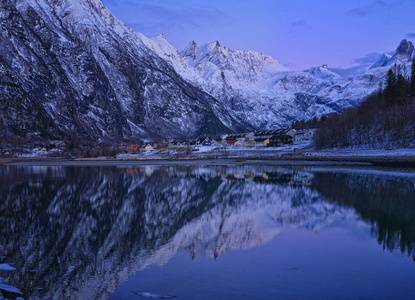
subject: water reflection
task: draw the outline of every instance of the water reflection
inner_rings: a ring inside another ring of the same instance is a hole
[[[318,192],[328,201],[346,207],[353,208],[360,216],[364,220],[371,224],[373,232],[384,249],[392,250],[399,250],[413,256],[415,262],[415,180],[412,178],[404,178],[392,175],[377,176],[361,174],[335,174],[319,173],[315,175],[314,185]]]
[[[363,220],[371,224],[373,233],[384,247],[391,250],[398,249],[414,256],[415,230],[415,186],[411,177],[396,177],[342,173],[331,173],[301,168],[295,169],[263,166],[211,167],[31,167],[3,166],[0,170],[0,224],[2,231],[0,238],[0,263],[14,263],[15,271],[0,271],[0,276],[6,278],[5,284],[19,288],[25,297],[36,296],[57,299],[106,299],[123,282],[136,272],[152,264],[164,265],[180,250],[186,251],[191,258],[201,255],[214,258],[230,250],[245,249],[262,245],[277,236],[283,228],[289,226],[318,232],[327,226],[346,220]],[[2,289],[5,296],[12,298],[19,295]]]

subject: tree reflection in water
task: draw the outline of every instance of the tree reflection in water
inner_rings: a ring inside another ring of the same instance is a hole
[[[214,258],[230,250],[243,249],[259,246],[271,240],[286,226],[293,226],[307,230],[318,230],[339,219],[357,220],[359,216],[372,225],[373,232],[384,247],[390,250],[400,250],[414,256],[415,230],[415,195],[413,179],[409,177],[391,178],[384,175],[359,175],[308,171],[270,166],[212,167],[64,167],[34,167],[0,166],[0,224],[2,231],[0,238],[0,262],[15,262],[16,271],[1,272],[0,276],[8,277],[7,284],[17,286],[26,297],[35,295],[46,296],[56,299],[87,298],[107,298],[117,286],[138,271],[151,264],[164,264],[180,249],[188,252],[190,256],[203,255]],[[17,296],[2,290],[7,297]]]

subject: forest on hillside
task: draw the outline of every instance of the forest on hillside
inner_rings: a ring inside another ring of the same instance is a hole
[[[320,129],[315,136],[316,149],[331,148],[358,147],[373,148],[407,147],[415,144],[415,60],[413,61],[410,74],[409,74],[399,66],[395,66],[388,71],[385,84],[380,86],[378,91],[367,97],[359,107],[346,109],[341,113],[322,118],[319,122],[314,122],[316,126]]]

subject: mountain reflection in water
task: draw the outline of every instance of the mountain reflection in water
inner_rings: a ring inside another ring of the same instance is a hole
[[[201,255],[214,258],[231,250],[247,249],[265,244],[274,238],[286,227],[294,227],[317,232],[339,221],[349,220],[370,223],[374,235],[385,249],[404,251],[414,258],[415,234],[415,187],[413,177],[390,177],[386,175],[368,175],[363,173],[327,172],[301,168],[285,168],[272,166],[198,167],[62,167],[38,167],[0,166],[0,224],[2,231],[0,238],[0,263],[14,263],[15,271],[0,271],[0,282],[6,278],[5,284],[17,287],[25,297],[36,296],[58,299],[106,299],[123,282],[138,271],[152,264],[164,265],[180,250],[186,251],[191,258]],[[2,290],[4,295],[12,298],[19,295]]]

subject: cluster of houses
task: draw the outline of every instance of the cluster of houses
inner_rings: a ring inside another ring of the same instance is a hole
[[[193,140],[170,141],[167,147],[171,149],[183,147],[210,146],[235,147],[279,147],[292,144],[297,144],[311,142],[315,131],[312,129],[301,130],[289,129],[277,129],[279,130],[274,130],[255,132],[251,132],[235,134],[226,134],[220,137],[213,138],[209,137],[198,138]],[[150,144],[138,145],[133,144],[126,147],[126,153],[135,153],[150,152],[155,150],[155,146]]]
[[[200,138],[190,141],[174,141],[170,142],[169,146],[220,146],[218,145],[233,147],[278,147],[291,144],[297,144],[311,142],[315,131],[312,129],[301,130],[289,129],[280,129],[278,130],[274,130],[233,134],[226,135],[216,138]]]

